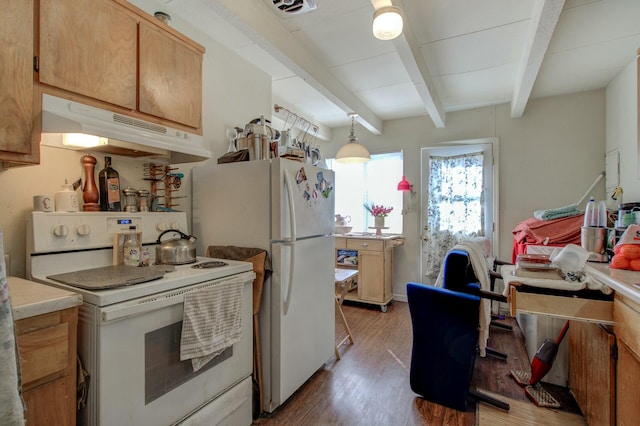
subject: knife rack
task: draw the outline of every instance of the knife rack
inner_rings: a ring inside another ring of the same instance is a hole
[[[168,165],[149,163],[144,164],[144,180],[150,181],[151,191],[151,197],[159,199],[155,210],[171,211],[179,205],[175,200],[181,198],[185,198],[185,196],[176,196],[175,193],[181,188],[181,173],[175,173],[179,168],[173,168]]]

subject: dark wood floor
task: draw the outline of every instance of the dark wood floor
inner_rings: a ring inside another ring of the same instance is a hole
[[[337,361],[334,356],[300,389],[284,404],[271,414],[264,414],[252,424],[257,425],[446,425],[469,426],[476,425],[476,404],[472,404],[468,412],[459,412],[424,400],[411,391],[409,381],[412,337],[410,316],[407,303],[396,302],[383,314],[378,307],[344,303],[343,308],[355,339],[355,345],[346,344],[340,348],[341,360]],[[508,354],[508,361],[491,357],[477,358],[472,386],[512,398],[527,401],[524,392],[509,375],[510,369],[530,371],[530,364],[524,346],[524,337],[513,319],[507,319],[514,327],[514,331],[500,330],[492,326],[489,346]],[[551,392],[563,405],[562,409],[578,413],[576,405],[566,389],[546,384],[545,388]],[[336,320],[336,340],[344,336],[344,330]]]

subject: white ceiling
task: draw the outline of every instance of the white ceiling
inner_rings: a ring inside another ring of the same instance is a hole
[[[528,99],[578,92],[605,87],[636,55],[640,45],[640,0],[313,0],[318,8],[307,13],[285,15],[273,5],[273,0],[160,0],[167,12],[185,20],[272,75],[274,100],[324,128],[349,125],[347,113],[353,111],[359,114],[358,122],[375,134],[382,133],[384,120],[421,116],[432,120],[436,127],[446,127],[446,112],[510,102],[513,117],[525,115]],[[405,20],[404,34],[391,42],[374,39],[371,28],[375,8],[392,3],[403,9]]]

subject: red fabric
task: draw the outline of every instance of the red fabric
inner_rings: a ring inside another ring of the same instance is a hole
[[[512,261],[514,264],[517,254],[526,254],[526,246],[529,244],[559,246],[570,244],[581,245],[581,229],[584,219],[584,214],[551,220],[540,220],[533,217],[520,222],[512,232],[514,236],[512,251]]]
[[[533,217],[519,223],[512,232],[517,243],[528,243],[547,244],[562,243],[566,244],[573,243],[580,243],[581,228],[583,224],[583,214],[552,220],[539,220]]]

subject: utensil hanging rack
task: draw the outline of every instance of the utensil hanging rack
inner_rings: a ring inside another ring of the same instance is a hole
[[[168,165],[149,163],[144,163],[144,180],[151,181],[151,196],[158,199],[156,210],[160,210],[171,211],[179,205],[175,200],[181,198],[186,198],[186,196],[177,196],[173,194],[181,188],[181,181],[184,175],[181,173],[174,172],[179,168],[173,168]]]
[[[283,128],[283,130],[288,130],[287,126],[289,119],[293,118],[294,119],[290,127],[291,129],[298,123],[300,123],[299,126],[304,132],[302,140],[304,141],[305,136],[308,134],[309,130],[313,130],[312,141],[316,137],[319,130],[319,126],[315,124],[303,117],[278,104],[274,104],[274,111],[277,113],[283,112],[286,113]]]

